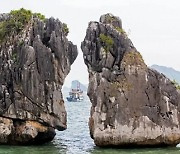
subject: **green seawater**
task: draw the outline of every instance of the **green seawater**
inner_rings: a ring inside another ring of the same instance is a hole
[[[88,123],[90,108],[91,104],[90,104],[89,100],[87,100],[83,102],[65,102],[65,104],[68,116],[68,126],[67,130],[61,132],[57,132],[57,134],[54,140],[50,143],[39,146],[0,146],[0,154],[180,154],[180,148],[176,147],[172,148],[153,148],[131,149],[118,149],[104,148],[106,149],[96,147],[93,142],[89,135]]]

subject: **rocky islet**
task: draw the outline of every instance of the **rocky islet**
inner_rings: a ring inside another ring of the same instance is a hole
[[[71,65],[77,57],[77,47],[67,40],[67,27],[57,19],[52,18],[46,19],[40,19],[39,16],[32,14],[30,10],[21,9],[14,13],[19,13],[21,18],[16,20],[11,14],[2,14],[0,17],[1,24],[5,25],[10,23],[14,26],[20,26],[8,20],[12,18],[17,22],[26,20],[28,14],[30,18],[24,24],[22,29],[18,30],[19,29],[14,30],[11,28],[8,36],[3,37],[3,40],[0,45],[0,144],[31,144],[44,143],[53,139],[55,135],[55,128],[61,131],[67,128],[66,123],[66,114],[61,89],[65,79],[70,70]]]
[[[92,104],[91,111],[91,115],[89,121],[90,134],[97,146],[106,146],[127,147],[138,146],[162,146],[175,145],[180,142],[180,107],[179,109],[180,101],[180,94],[174,83],[163,75],[154,70],[148,68],[144,62],[142,57],[126,34],[122,27],[121,19],[111,14],[106,14],[102,15],[99,22],[90,22],[88,26],[85,38],[81,45],[83,53],[84,61],[87,66],[89,74],[89,81],[88,94]]]

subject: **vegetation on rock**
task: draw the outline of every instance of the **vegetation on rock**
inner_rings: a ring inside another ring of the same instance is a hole
[[[111,22],[118,20],[113,16],[108,15],[107,17],[106,15],[106,21],[107,19],[108,23],[113,23]]]
[[[40,13],[34,13],[33,16],[39,18],[41,20],[45,20],[45,16]]]
[[[119,32],[123,34],[126,34],[126,32],[124,31],[125,30],[119,27],[115,27],[115,29]]]
[[[131,52],[127,52],[124,54],[123,61],[126,65],[143,65],[144,67],[145,64],[143,59],[140,53],[136,51],[129,51]]]
[[[66,23],[63,23],[63,31],[65,35],[66,36],[67,36],[69,32],[69,28],[68,28]]]
[[[178,82],[175,80],[174,80],[171,82],[175,85],[176,89],[180,90],[180,86]]]
[[[111,37],[104,34],[100,34],[100,38],[99,36],[101,42],[103,43],[104,48],[107,54],[108,51],[109,53],[110,48],[112,48],[114,44],[114,42],[112,38]]]
[[[13,34],[18,34],[28,23],[30,21],[33,16],[39,18],[40,20],[44,20],[45,18],[45,16],[39,13],[34,13],[34,14],[29,10],[27,10],[23,8],[22,8],[18,10],[12,10],[9,14],[9,18],[7,20],[0,22],[0,43],[8,36],[12,35]]]
[[[116,89],[126,90],[130,91],[133,87],[133,86],[129,81],[128,83],[127,79],[122,79],[121,81],[117,81],[113,82],[112,83],[113,88]]]

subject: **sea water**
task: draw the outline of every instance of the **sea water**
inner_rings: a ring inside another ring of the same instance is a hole
[[[91,102],[87,99],[82,102],[65,102],[65,104],[67,112],[68,121],[67,122],[68,126],[67,130],[60,132],[56,132],[57,134],[53,141],[47,144],[35,146],[0,146],[0,154],[180,154],[180,148],[154,148],[132,149],[123,149],[99,148],[94,145],[93,141],[90,137],[89,133],[88,122],[90,110]]]

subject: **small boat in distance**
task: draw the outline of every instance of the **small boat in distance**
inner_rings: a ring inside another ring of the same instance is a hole
[[[84,100],[83,92],[80,88],[80,84],[81,83],[77,82],[77,88],[72,88],[70,92],[69,91],[69,95],[70,96],[66,97],[67,101],[72,102],[80,102]]]

